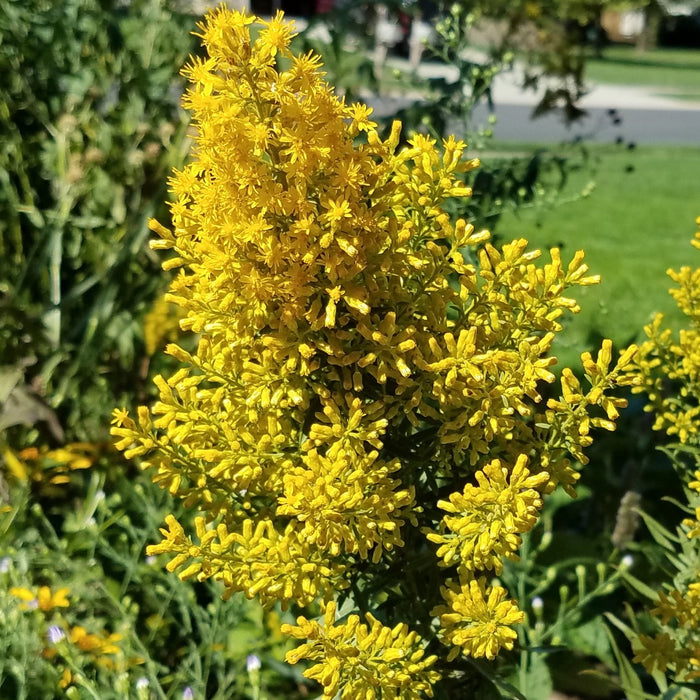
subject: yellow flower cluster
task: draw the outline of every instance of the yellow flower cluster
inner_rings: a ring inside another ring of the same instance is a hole
[[[650,612],[661,624],[662,630],[652,637],[640,634],[635,660],[643,663],[649,672],[671,669],[678,680],[687,681],[700,678],[700,572],[695,564],[695,581],[678,588],[672,588],[667,592],[661,591],[658,595],[658,605]],[[690,482],[691,499],[695,504],[695,519],[687,519],[683,521],[688,538],[694,538],[700,545],[700,471],[695,471],[695,480]],[[693,558],[697,562],[697,552]]]
[[[181,569],[179,575],[183,580],[195,575],[201,580],[211,577],[222,580],[226,588],[223,598],[228,598],[235,591],[243,591],[250,599],[257,595],[263,604],[271,604],[278,600],[284,603],[293,600],[302,605],[307,605],[320,597],[328,601],[335,592],[346,587],[348,582],[343,578],[346,567],[337,562],[329,562],[322,552],[310,547],[290,522],[281,532],[272,520],[260,517],[255,520],[247,518],[240,523],[240,531],[230,531],[223,520],[214,529],[207,529],[205,517],[196,517],[195,526],[199,543],[195,544],[171,514],[165,519],[169,529],[160,529],[165,539],[159,544],[150,546],[147,552],[151,555],[162,553],[175,554],[166,567],[171,571]],[[182,569],[183,564],[194,559],[192,563]]]
[[[512,626],[523,621],[524,615],[513,600],[505,600],[507,593],[501,586],[486,587],[485,578],[481,577],[456,584],[450,583],[441,591],[447,605],[435,607],[433,614],[439,617],[445,640],[454,646],[448,657],[448,661],[456,658],[460,650],[468,656],[484,657],[492,661],[502,648],[511,649],[517,636]]]
[[[681,330],[676,339],[671,329],[663,327],[663,314],[657,314],[651,324],[644,328],[648,339],[640,346],[633,371],[639,372],[642,384],[633,391],[646,393],[649,401],[644,409],[655,414],[654,430],[664,430],[670,436],[676,437],[681,443],[697,445],[700,437],[700,268],[683,267],[677,271],[670,269],[667,273],[678,286],[670,291],[682,313],[688,318],[689,326]],[[700,230],[691,243],[700,249]],[[700,227],[700,216],[696,222]]]
[[[2,454],[4,467],[16,480],[36,485],[45,490],[47,494],[58,493],[58,488],[62,487],[69,483],[71,472],[91,468],[98,458],[103,446],[90,443],[70,443],[56,449],[30,447],[16,453],[7,447]]]
[[[700,441],[700,268],[685,266],[678,271],[669,270],[668,274],[678,286],[670,291],[689,323],[675,339],[671,330],[663,327],[663,316],[659,313],[645,329],[648,339],[640,346],[638,355],[627,370],[640,376],[641,382],[633,391],[646,393],[648,402],[644,409],[655,414],[654,428],[678,439],[679,445],[671,450],[676,455],[689,455],[689,461],[697,464],[697,449]],[[680,682],[700,678],[700,571],[697,565],[700,540],[700,471],[695,471],[694,479],[682,470],[690,506],[695,510],[695,518],[684,519],[685,533],[696,544],[692,557],[681,556],[673,559],[684,568],[677,578],[675,586],[658,594],[658,604],[651,612],[662,628],[654,636],[640,635],[634,660],[643,663],[649,672],[670,670]],[[691,243],[700,249],[700,230]],[[689,462],[681,458],[676,461],[685,469]],[[700,217],[695,222],[700,226]]]
[[[671,590],[667,596],[664,592],[659,593],[659,605],[651,611],[671,633],[663,631],[653,637],[639,636],[643,647],[636,655],[635,660],[641,661],[650,672],[658,669],[665,671],[670,667],[678,680],[695,680],[700,678],[700,581],[688,586],[687,590],[682,592],[676,589]],[[668,626],[673,621],[673,628]]]
[[[153,221],[160,238],[153,247],[173,252],[163,267],[179,270],[167,297],[185,312],[180,326],[199,335],[195,352],[171,344],[166,350],[183,365],[170,377],[155,377],[160,398],[151,409],[140,407],[136,421],[124,410],[114,411],[113,432],[119,449],[153,470],[154,480],[202,514],[195,519],[196,540],[171,516],[151,554],[170,554],[168,568],[182,576],[221,580],[228,595],[239,591],[268,605],[324,601],[329,612],[336,592],[391,566],[407,549],[424,547],[424,535],[439,545],[440,563],[457,567],[459,583],[444,581],[443,639],[468,654],[493,658],[502,646],[512,646],[511,626],[522,617],[501,587],[486,587],[483,570],[498,572],[537,519],[543,496],[560,484],[572,495],[578,476],[570,458],[584,462],[591,426],[612,429],[622,400],[608,397],[609,389],[635,380],[620,372],[634,353],[632,348],[614,365],[609,341],[596,359],[582,357],[590,390],[584,390],[569,369],[562,375],[562,395],[538,411],[541,384],[553,382],[551,346],[564,312],[579,310],[568,289],[595,283],[579,250],[567,266],[555,248],[542,266],[522,238],[498,248],[465,220],[452,221],[442,206],[447,199],[471,195],[460,176],[479,164],[462,158],[466,144],[451,137],[441,143],[416,133],[402,147],[400,122],[382,140],[365,104],[346,105],[323,79],[317,55],[295,56],[288,47],[294,30],[279,14],[250,34],[251,17],[219,7],[199,27],[209,57],[193,60],[184,72],[192,84],[185,97],[197,134],[193,161],[173,177],[172,231]],[[362,697],[380,687],[388,694],[403,671],[387,671],[387,680],[361,676],[347,696]],[[324,686],[338,688],[335,671],[317,671]],[[402,689],[402,694],[428,688],[429,675]],[[343,631],[358,640],[362,626],[349,620]],[[370,618],[369,639],[377,629],[383,646],[388,638]],[[418,643],[403,627],[396,639]],[[298,628],[319,635],[314,622]]]
[[[686,519],[682,522],[686,527],[690,528],[687,536],[690,538],[696,538],[700,539],[700,501],[695,497],[696,504],[695,511],[695,519]],[[694,472],[694,480],[688,484],[688,488],[695,492],[700,497],[700,470]]]
[[[283,625],[281,630],[294,638],[310,641],[287,653],[286,660],[293,664],[303,659],[319,662],[304,672],[305,676],[318,682],[323,688],[323,699],[328,700],[339,697],[345,700],[360,698],[367,700],[417,700],[425,693],[432,698],[432,686],[440,677],[439,673],[429,670],[438,657],[432,656],[425,658],[419,636],[400,623],[392,629],[383,625],[370,614],[366,615],[368,625],[360,623],[359,615],[350,615],[344,624],[336,624],[336,604],[331,602],[326,605],[323,625],[302,617],[297,618],[297,626]]]
[[[161,296],[155,302],[152,308],[144,317],[143,326],[144,341],[146,353],[149,357],[162,350],[168,342],[176,342],[180,333],[179,322],[181,317],[180,308]]]
[[[441,545],[436,553],[444,566],[455,564],[469,571],[489,569],[500,575],[503,567],[502,557],[514,558],[521,543],[519,534],[530,531],[537,521],[542,502],[540,490],[548,480],[548,473],[542,473],[532,476],[526,468],[527,457],[521,454],[511,471],[497,459],[476,474],[477,485],[467,484],[462,493],[453,493],[448,502],[439,500],[437,506],[451,514],[442,517],[442,533],[428,533],[428,540]]]

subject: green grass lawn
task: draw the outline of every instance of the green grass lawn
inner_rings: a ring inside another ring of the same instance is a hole
[[[632,151],[605,146],[593,149],[598,171],[574,173],[564,194],[571,195],[581,191],[592,178],[597,185],[588,197],[547,209],[532,209],[505,213],[495,229],[502,241],[523,236],[535,247],[545,250],[560,245],[566,262],[577,249],[584,249],[592,272],[602,275],[601,285],[573,290],[583,309],[567,326],[557,344],[561,363],[576,363],[581,350],[598,345],[600,336],[612,338],[618,347],[642,337],[642,329],[655,311],[662,311],[677,322],[681,317],[667,291],[673,285],[665,270],[683,265],[700,266],[700,252],[689,244],[695,231],[695,217],[700,215],[700,149],[657,146],[645,146]]]
[[[605,49],[602,58],[589,58],[586,68],[586,78],[594,82],[658,87],[661,93],[669,93],[685,99],[700,99],[700,50],[663,48],[645,52],[639,52],[632,46],[612,46]]]

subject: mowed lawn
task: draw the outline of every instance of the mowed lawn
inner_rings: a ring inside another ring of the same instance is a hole
[[[620,347],[643,337],[642,329],[656,311],[663,311],[676,326],[682,318],[667,290],[673,285],[665,270],[683,265],[700,266],[700,252],[689,244],[696,229],[695,218],[700,215],[700,146],[696,148],[646,146],[632,150],[601,147],[593,151],[598,160],[597,171],[575,173],[565,191],[570,195],[582,190],[592,178],[597,185],[589,196],[553,208],[524,210],[503,215],[495,229],[502,241],[523,236],[535,247],[546,251],[553,246],[561,246],[564,260],[568,261],[577,249],[583,249],[592,272],[602,275],[601,285],[574,289],[574,294],[583,310],[568,323],[558,342],[557,352],[562,364],[576,363],[581,350],[599,345],[600,336],[609,337]]]
[[[657,93],[683,98],[700,100],[700,50],[661,48],[646,52],[640,52],[631,46],[611,46],[604,49],[602,57],[591,57],[586,64],[586,79],[591,82],[646,86],[658,88]]]

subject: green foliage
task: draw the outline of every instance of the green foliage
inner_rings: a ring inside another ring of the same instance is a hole
[[[37,698],[181,698],[188,686],[201,698],[296,698],[296,675],[277,672],[287,648],[271,631],[279,625],[244,602],[224,605],[216,585],[184,586],[155,559],[145,558],[145,545],[154,538],[164,513],[175,507],[170,498],[101,443],[113,403],[137,398],[147,375],[155,341],[172,323],[160,302],[145,325],[151,337],[144,338],[143,318],[167,283],[147,246],[149,217],[164,215],[167,175],[184,161],[188,147],[186,115],[178,107],[182,85],[177,72],[193,48],[194,17],[173,15],[160,0],[113,1],[71,0],[64,2],[0,0],[0,119],[3,136],[0,155],[0,697],[33,700]],[[262,669],[245,663],[252,653],[262,658]],[[64,444],[57,450],[26,445]],[[48,593],[57,605],[38,602]],[[66,444],[77,437],[92,442]],[[155,370],[165,362],[156,355]]]
[[[111,399],[133,389],[143,355],[140,320],[163,282],[145,246],[148,236],[147,219],[162,212],[167,173],[184,160],[186,122],[178,107],[180,84],[176,73],[193,46],[187,32],[194,27],[192,19],[174,16],[157,0],[140,0],[125,6],[115,1],[69,0],[65,2],[1,0],[0,5],[0,70],[5,77],[0,88],[0,124],[4,135],[0,149],[0,364],[21,369],[24,377],[10,388],[14,399],[28,407],[21,421],[30,425],[42,417],[40,407],[44,401],[58,413],[58,421],[69,435],[88,436],[103,428]],[[12,419],[5,410],[3,428]]]
[[[594,492],[582,487],[576,503],[571,503],[561,494],[555,494],[546,505],[540,525],[524,539],[521,561],[506,565],[501,578],[510,590],[514,591],[528,613],[519,634],[520,656],[513,660],[509,680],[527,700],[548,699],[553,688],[566,693],[584,694],[593,697],[610,697],[615,685],[613,675],[616,664],[602,617],[603,612],[618,604],[622,593],[622,581],[629,564],[611,547],[609,530],[597,531],[597,536],[587,535],[585,526],[574,528],[572,524],[586,520],[586,514],[596,508]]]
[[[660,313],[644,329],[648,339],[640,346],[634,365],[628,369],[639,376],[639,384],[632,391],[646,394],[646,410],[654,415],[653,429],[664,432],[668,443],[661,448],[678,477],[676,482],[681,488],[681,499],[665,497],[675,507],[671,527],[647,512],[639,511],[653,543],[644,553],[652,552],[654,563],[659,563],[663,574],[656,591],[634,576],[626,575],[626,584],[645,604],[626,607],[626,622],[611,613],[607,618],[628,638],[634,653],[633,661],[643,665],[645,674],[635,672],[630,662],[617,652],[622,687],[630,697],[666,697],[695,698],[700,687],[700,527],[700,425],[698,421],[698,349],[700,345],[700,314],[697,303],[700,269],[685,266],[667,273],[677,285],[669,291],[685,319],[677,340]],[[643,693],[642,681],[645,687],[656,686],[653,695]],[[700,233],[696,233],[693,245],[700,249]]]
[[[700,53],[695,49],[680,49],[660,48],[652,51],[640,52],[631,46],[611,46],[605,48],[601,56],[592,56],[587,60],[586,75],[589,80],[604,83],[651,86],[665,96],[678,97],[700,100]]]
[[[567,120],[572,121],[584,114],[577,103],[586,91],[586,69],[591,47],[596,55],[602,51],[604,35],[601,25],[603,11],[627,8],[631,4],[623,0],[457,0],[451,7],[457,7],[468,16],[473,25],[487,24],[490,30],[485,36],[485,42],[490,55],[501,56],[515,51],[523,65],[523,87],[531,88],[544,85],[544,94],[536,110],[536,114],[558,109]]]
[[[294,676],[281,677],[274,669],[288,647],[275,636],[273,620],[261,616],[258,609],[243,600],[224,604],[219,587],[205,583],[194,587],[169,574],[157,560],[144,557],[145,546],[174,504],[164,492],[124,463],[109,448],[97,451],[88,471],[69,470],[66,483],[56,478],[61,473],[59,456],[17,460],[28,470],[28,479],[19,479],[6,469],[0,472],[0,552],[4,553],[0,563],[0,697],[26,699],[59,697],[112,699],[137,698],[180,698],[188,685],[200,697],[222,700],[271,697],[295,698]],[[44,610],[19,598],[18,587],[35,594],[40,586],[49,586],[52,592],[65,588],[69,605]],[[71,639],[71,631],[79,626],[99,639],[114,635],[112,652],[99,647],[94,652]],[[263,661],[262,670],[246,672],[247,656],[257,654]],[[66,638],[52,642],[50,627],[59,627]],[[60,689],[59,684],[67,671],[71,680]],[[149,694],[138,695],[147,680]]]

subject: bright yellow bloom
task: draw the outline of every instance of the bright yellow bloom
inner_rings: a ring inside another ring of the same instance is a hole
[[[633,391],[647,393],[648,401],[645,410],[654,412],[656,418],[653,429],[664,430],[668,435],[676,436],[681,443],[693,445],[700,443],[700,411],[698,407],[700,398],[700,268],[685,266],[678,271],[668,270],[668,274],[677,286],[670,291],[680,310],[688,319],[689,327],[682,329],[675,340],[670,329],[663,327],[663,314],[657,314],[652,322],[644,329],[648,339],[642,344],[634,365],[629,369],[638,375],[642,383]],[[700,247],[700,230],[691,243],[696,247]]]
[[[462,493],[453,493],[447,501],[438,501],[438,507],[450,514],[443,517],[440,533],[428,533],[428,539],[440,545],[437,555],[445,566],[457,565],[471,571],[489,569],[500,575],[503,567],[502,557],[517,559],[516,552],[521,543],[520,533],[528,532],[537,522],[542,501],[539,491],[547,482],[550,476],[546,473],[531,475],[526,467],[527,457],[521,454],[512,470],[502,465],[500,460],[494,460],[476,475],[477,485],[467,484]]]
[[[22,607],[25,609],[38,609],[44,612],[49,612],[56,608],[69,607],[70,603],[68,599],[69,588],[64,587],[52,592],[48,586],[40,586],[36,592],[24,587],[11,587],[9,593],[23,601]]]
[[[615,430],[615,421],[619,414],[619,409],[628,405],[626,400],[609,396],[609,392],[614,386],[637,385],[640,379],[629,371],[637,350],[634,344],[623,351],[612,368],[612,342],[605,339],[595,361],[587,351],[581,355],[586,381],[591,387],[586,391],[569,367],[562,370],[561,380],[562,394],[559,399],[549,399],[546,413],[537,420],[539,425],[547,426],[548,432],[542,451],[541,465],[550,475],[550,481],[545,491],[549,492],[559,483],[572,497],[576,495],[574,487],[580,475],[572,467],[564,455],[568,452],[585,465],[589,462],[583,450],[593,442],[590,432],[592,428],[600,428],[611,431]]]
[[[69,637],[70,641],[78,647],[81,651],[86,652],[94,656],[107,655],[112,655],[120,653],[120,648],[116,643],[122,640],[122,635],[117,633],[104,633],[100,635],[88,633],[85,628],[79,626],[75,626],[70,629]]]
[[[284,19],[282,12],[278,10],[277,14],[269,21],[260,21],[263,27],[258,36],[254,50],[258,48],[259,56],[268,56],[272,58],[280,51],[286,49],[295,33],[293,30],[293,22],[289,22]]]
[[[642,344],[634,363],[627,370],[641,381],[634,391],[647,393],[646,410],[655,413],[654,428],[676,438],[685,447],[678,449],[671,447],[679,457],[676,462],[679,467],[687,464],[682,455],[695,453],[700,445],[700,304],[700,268],[694,269],[686,266],[677,271],[669,270],[668,274],[678,286],[670,291],[681,311],[687,318],[688,324],[675,338],[671,330],[663,327],[663,316],[659,313],[645,329],[647,341]],[[658,593],[658,605],[650,611],[660,624],[661,630],[653,637],[640,635],[635,660],[643,663],[649,672],[671,670],[679,682],[700,678],[700,579],[687,583],[688,565],[692,560],[687,553],[672,559],[681,569],[672,586]],[[684,479],[690,507],[695,509],[695,519],[689,517],[683,521],[686,536],[697,543],[700,536],[700,471],[686,473]],[[691,243],[700,248],[700,230]],[[697,570],[691,566],[691,576],[697,577]]]
[[[179,323],[181,315],[178,308],[162,296],[156,300],[152,309],[146,315],[143,322],[144,343],[147,355],[151,356],[164,348],[166,342],[175,342],[179,335]]]
[[[351,130],[355,130],[358,133],[362,131],[366,132],[376,128],[377,124],[369,119],[374,109],[372,108],[360,103],[354,103],[349,108],[349,115],[352,120],[351,126]]]
[[[512,649],[518,634],[511,628],[525,619],[514,600],[506,600],[507,592],[501,586],[486,587],[485,578],[463,580],[459,583],[449,583],[440,589],[446,604],[437,607],[432,611],[433,615],[439,616],[443,641],[455,647],[449,652],[448,661],[456,658],[460,652],[468,656],[481,657],[493,660],[501,649]]]
[[[401,469],[398,461],[382,464],[375,450],[369,454],[340,450],[331,458],[324,457],[315,450],[310,450],[303,458],[304,466],[296,468],[283,477],[284,493],[279,500],[278,514],[294,516],[305,525],[301,534],[310,544],[314,544],[336,556],[343,552],[350,554],[358,552],[363,559],[368,557],[369,551],[374,548],[373,560],[378,562],[383,548],[391,549],[395,546],[404,546],[399,532],[405,522],[401,516],[413,505],[414,495],[413,489],[399,489],[400,483],[388,475]]]
[[[226,589],[224,599],[236,592],[243,592],[249,599],[258,596],[262,604],[271,605],[279,599],[285,609],[292,599],[304,606],[320,597],[327,600],[337,591],[348,585],[343,576],[345,568],[341,563],[313,547],[289,525],[280,532],[270,520],[258,519],[256,523],[249,519],[243,521],[239,532],[230,532],[223,522],[214,529],[207,529],[205,519],[199,516],[195,521],[199,545],[186,535],[183,528],[172,515],[166,517],[167,528],[160,529],[165,540],[146,549],[149,555],[164,553],[175,555],[167,565],[169,571],[179,570],[182,580],[194,576],[201,581],[211,578],[222,581]]]
[[[440,678],[440,674],[430,669],[438,657],[432,656],[425,658],[421,638],[402,623],[392,628],[383,625],[369,613],[365,614],[368,624],[361,624],[359,615],[350,615],[345,623],[336,625],[336,605],[332,602],[326,605],[323,625],[302,617],[297,618],[297,626],[284,624],[281,631],[295,638],[308,641],[286,654],[287,663],[294,664],[303,659],[317,662],[303,673],[305,677],[315,680],[323,686],[323,699],[330,700],[339,696],[344,700],[363,698],[370,700],[417,700],[425,695],[432,697],[432,685]]]

